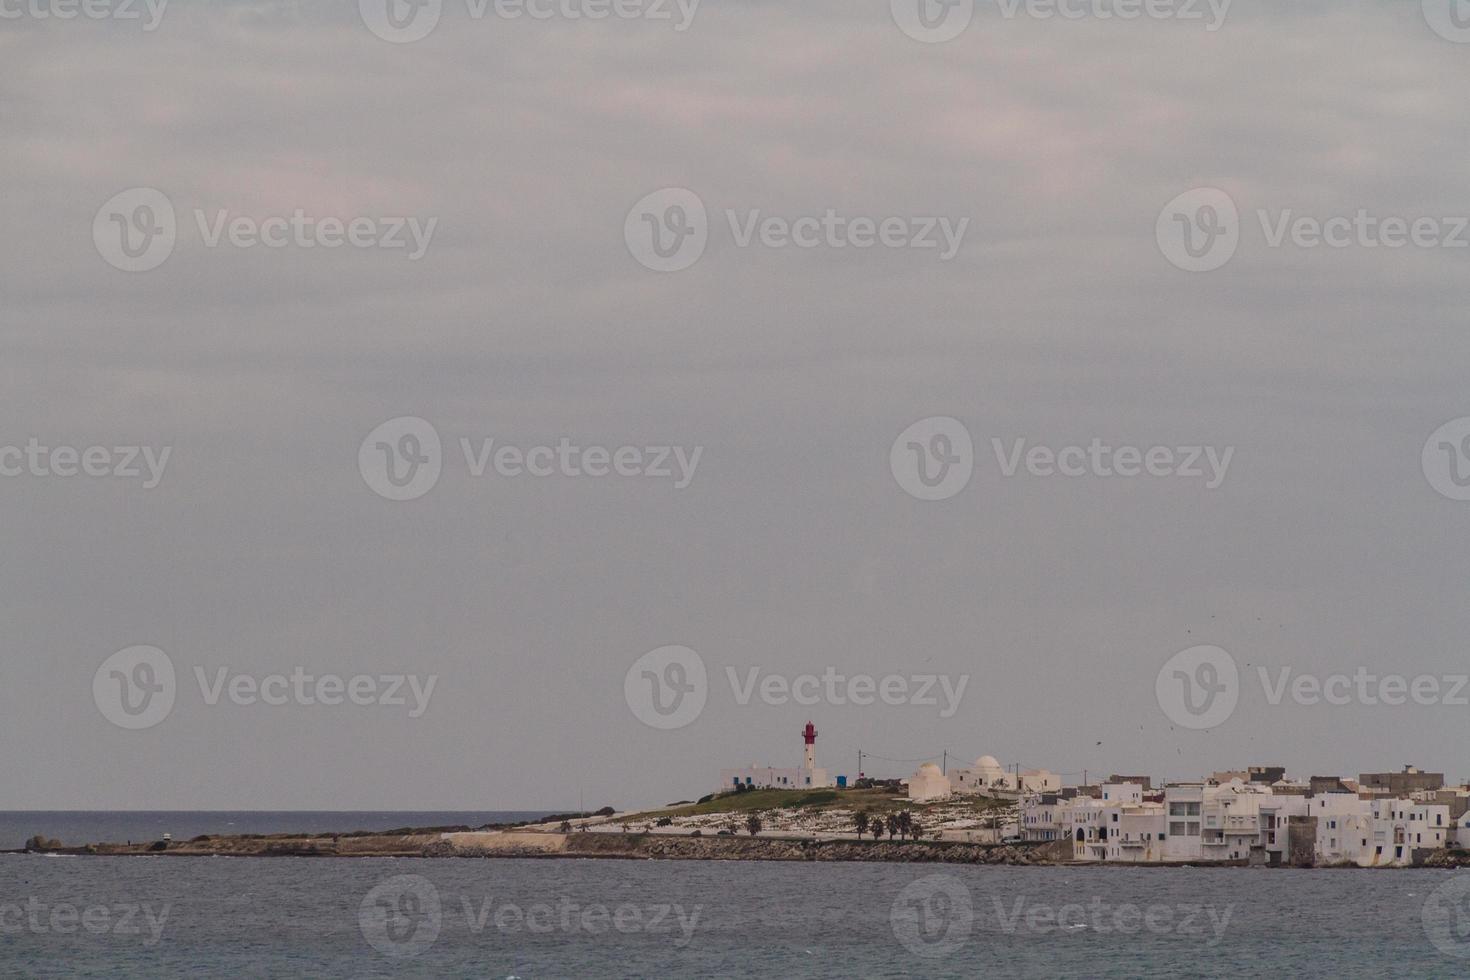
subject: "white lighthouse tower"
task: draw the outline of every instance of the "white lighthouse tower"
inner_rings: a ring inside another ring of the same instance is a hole
[[[725,792],[739,788],[750,789],[764,788],[789,789],[825,788],[835,786],[835,780],[823,769],[817,768],[815,764],[815,743],[817,732],[812,722],[808,721],[802,732],[805,748],[803,764],[800,768],[784,768],[753,766],[741,769],[724,769],[720,771],[719,788]]]

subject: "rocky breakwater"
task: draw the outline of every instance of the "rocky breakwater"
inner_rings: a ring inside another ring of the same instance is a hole
[[[1070,847],[1059,848],[1049,844],[987,845],[965,843],[790,839],[753,837],[583,833],[567,835],[563,852],[567,856],[702,860],[831,861],[941,863],[1013,865],[1057,864],[1071,859]]]

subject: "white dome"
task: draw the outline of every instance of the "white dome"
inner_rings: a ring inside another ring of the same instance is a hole
[[[920,776],[932,774],[933,775],[942,775],[939,766],[933,763],[925,763],[920,766],[918,772]]]
[[[996,758],[990,755],[983,755],[976,761],[976,768],[981,769],[989,769],[998,770],[1002,768],[1000,764]]]

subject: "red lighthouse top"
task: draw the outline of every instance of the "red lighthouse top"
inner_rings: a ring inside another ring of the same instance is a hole
[[[810,745],[814,744],[817,736],[817,732],[812,722],[808,721],[802,733],[806,744]]]

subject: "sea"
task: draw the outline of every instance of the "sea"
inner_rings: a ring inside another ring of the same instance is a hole
[[[252,857],[68,857],[0,854],[0,977],[474,977],[478,978],[689,977],[1453,977],[1470,975],[1470,871],[1200,868],[1019,867],[892,863],[711,862],[596,859],[423,859]],[[175,834],[365,829],[500,822],[507,814],[73,814],[74,824],[0,818],[7,839],[41,833],[73,841]]]

